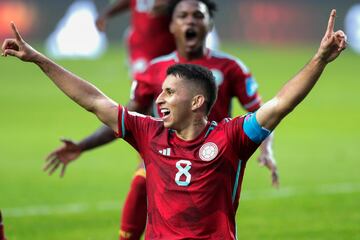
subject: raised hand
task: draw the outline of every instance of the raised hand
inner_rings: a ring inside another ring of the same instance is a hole
[[[10,23],[15,38],[5,39],[5,40],[2,45],[2,56],[6,57],[7,56],[14,56],[24,61],[33,61],[39,53],[23,40],[16,26],[13,22]]]
[[[46,163],[44,167],[44,171],[48,171],[49,175],[53,175],[52,174],[58,167],[62,166],[61,172],[60,175],[62,177],[64,176],[67,165],[72,161],[76,159],[81,155],[82,151],[82,150],[79,145],[74,142],[70,140],[65,139],[61,139],[61,141],[65,144],[49,154],[46,159]]]
[[[347,44],[347,38],[344,32],[341,30],[334,32],[334,27],[336,14],[336,10],[334,9],[330,12],[330,17],[329,17],[327,29],[323,38],[320,44],[317,54],[319,58],[327,63],[331,62],[332,61],[339,56],[340,53],[346,48]]]

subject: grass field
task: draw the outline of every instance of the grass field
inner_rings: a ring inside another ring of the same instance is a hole
[[[0,58],[1,75],[0,102],[1,106],[0,171],[0,208],[3,212],[9,240],[31,239],[36,240],[64,240],[117,239],[119,216],[137,161],[135,152],[126,143],[119,141],[108,146],[82,155],[80,159],[69,166],[66,176],[61,180],[57,175],[49,177],[42,170],[45,156],[60,144],[58,139],[63,136],[78,140],[90,133],[99,126],[97,119],[67,99],[34,65],[22,63],[12,58]],[[339,60],[330,65],[309,97],[277,129],[274,149],[280,172],[281,186],[279,190],[271,188],[269,172],[258,167],[255,156],[249,161],[243,184],[243,192],[237,217],[239,239],[360,239],[360,146],[358,124],[360,120],[360,100],[359,57],[348,50]],[[237,47],[231,44],[224,46],[224,50],[242,59],[253,71],[260,86],[260,91],[265,101],[275,94],[282,84],[295,74],[313,54],[317,47],[263,48],[247,46]],[[126,104],[129,94],[129,82],[124,60],[124,52],[115,47],[110,49],[107,55],[96,61],[75,60],[59,62],[67,68],[93,83],[118,102]],[[235,115],[242,112],[235,104]]]

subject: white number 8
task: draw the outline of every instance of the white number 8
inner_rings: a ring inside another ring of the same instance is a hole
[[[179,160],[176,164],[177,169],[179,170],[176,175],[175,177],[175,181],[177,185],[182,186],[188,186],[190,183],[191,179],[191,175],[189,172],[189,171],[191,168],[191,162],[187,160]],[[180,178],[183,174],[186,178],[185,181],[180,180]],[[185,164],[185,167],[181,167],[183,166],[180,164]]]

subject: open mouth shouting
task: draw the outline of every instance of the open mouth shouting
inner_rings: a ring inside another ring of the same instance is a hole
[[[162,120],[164,120],[168,118],[170,114],[170,110],[166,108],[162,108],[160,109],[161,115],[160,116]]]
[[[190,28],[185,31],[185,36],[186,40],[192,40],[196,38],[197,37],[197,33],[194,29]]]
[[[185,38],[187,45],[196,45],[198,42],[198,33],[195,29],[191,28],[188,28],[185,32]]]

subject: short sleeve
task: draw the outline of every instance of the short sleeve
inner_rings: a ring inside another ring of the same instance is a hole
[[[145,115],[136,112],[128,111],[124,106],[118,106],[118,131],[115,133],[117,137],[122,138],[134,147],[137,151],[141,152],[141,146],[147,146],[149,141],[149,137],[156,127],[159,126],[161,121]]]
[[[260,125],[257,121],[256,116],[256,111],[255,113],[251,113],[245,116],[244,122],[243,125],[243,129],[246,135],[254,142],[259,144],[271,134],[271,131],[261,126]]]
[[[261,127],[258,123],[254,123],[254,118],[256,122],[256,118],[255,115],[256,114],[252,113],[245,116],[239,117],[233,118],[235,119],[230,120],[225,124],[227,136],[230,141],[232,148],[238,153],[239,159],[246,160],[250,158],[250,157],[256,150],[261,143],[271,132]]]

